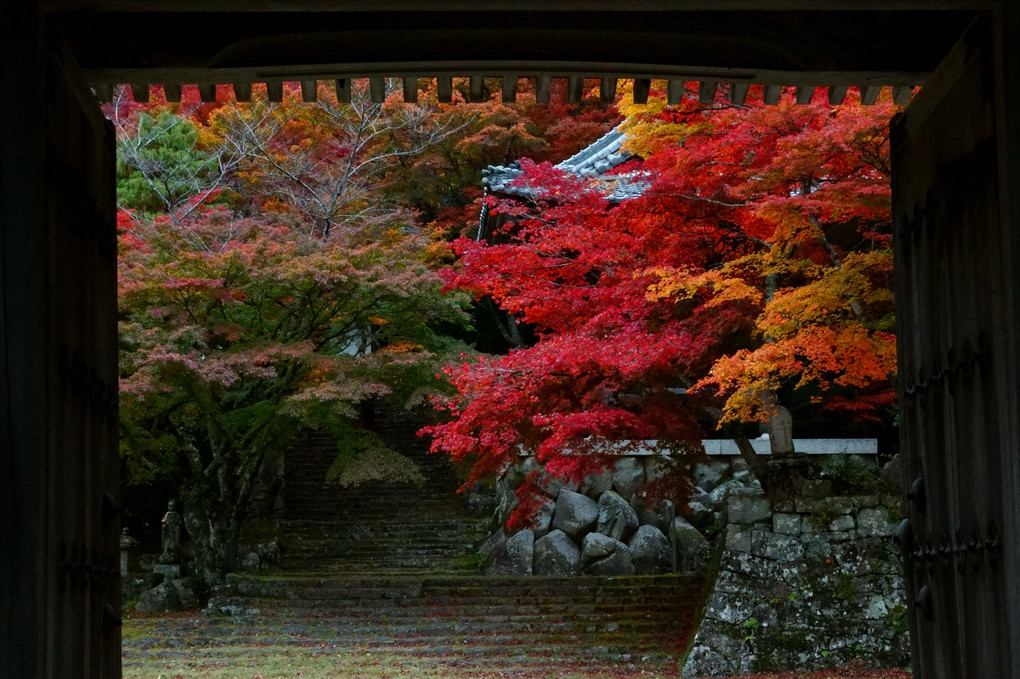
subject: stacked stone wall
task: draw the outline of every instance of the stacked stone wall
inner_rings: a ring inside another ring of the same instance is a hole
[[[704,573],[715,581],[705,603],[703,620],[688,655],[682,677],[732,676],[744,673],[818,669],[854,663],[885,668],[909,666],[909,644],[900,552],[891,539],[900,520],[898,459],[880,469],[874,456],[848,455],[818,456],[818,477],[803,484],[801,499],[770,501],[741,458],[715,458],[695,464],[691,470],[696,486],[688,506],[675,508],[667,502],[646,508],[640,488],[656,476],[655,456],[618,457],[614,469],[577,487],[548,478],[531,458],[524,459],[497,482],[490,535],[481,549],[489,574],[573,575],[578,574],[623,575],[662,572]],[[546,498],[533,527],[508,534],[504,524],[516,505],[515,489],[535,470]]]
[[[763,497],[730,497],[727,501],[728,521],[717,579],[705,606],[703,619],[681,676],[685,679],[757,672],[818,669],[855,663],[884,668],[909,666],[909,646],[901,558],[892,538],[900,517],[899,498],[872,495],[770,502]]]

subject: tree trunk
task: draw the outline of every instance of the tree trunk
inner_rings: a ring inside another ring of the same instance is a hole
[[[195,548],[197,573],[208,586],[222,583],[225,575],[237,568],[241,522],[234,517],[224,516],[218,512],[210,512],[201,499],[191,492],[191,497],[185,497],[184,501],[183,516],[184,522]]]

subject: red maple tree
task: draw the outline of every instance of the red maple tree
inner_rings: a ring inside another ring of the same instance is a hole
[[[890,102],[867,108],[852,100],[832,107],[819,96],[810,105],[796,106],[790,94],[775,106],[764,106],[759,92],[744,106],[704,106],[691,97],[672,107],[661,98],[648,107],[626,109],[631,147],[644,161],[627,163],[620,171],[646,170],[652,184],[640,198],[614,205],[606,201],[597,183],[562,174],[546,164],[522,164],[533,200],[492,200],[491,209],[509,218],[493,243],[460,240],[453,245],[459,262],[447,275],[447,285],[489,297],[535,331],[537,343],[502,356],[477,358],[447,372],[458,394],[437,404],[452,417],[431,429],[434,450],[475,461],[471,481],[505,469],[522,450],[533,452],[549,473],[575,481],[604,469],[606,441],[654,439],[679,451],[696,451],[706,429],[725,423],[741,439],[739,423],[769,420],[781,398],[799,397],[862,420],[881,418],[894,399],[892,380],[895,368],[892,306],[887,123],[893,109]],[[514,520],[522,520],[533,508],[534,484],[525,484]]]

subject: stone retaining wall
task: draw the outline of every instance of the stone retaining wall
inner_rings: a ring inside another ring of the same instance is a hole
[[[764,497],[730,497],[727,502],[728,519],[717,580],[707,601],[702,622],[681,676],[685,679],[757,672],[818,669],[860,662],[873,667],[908,667],[909,647],[901,558],[891,539],[901,516],[897,497],[861,496],[770,503]]]
[[[739,456],[716,455],[691,464],[690,472],[696,484],[687,507],[677,510],[669,501],[652,503],[643,499],[642,488],[660,474],[664,458],[642,452],[617,457],[613,468],[578,485],[547,476],[533,457],[525,457],[498,480],[490,495],[474,491],[468,495],[473,506],[494,506],[489,535],[479,552],[489,574],[540,574],[544,575],[657,573],[673,571],[690,572],[706,564],[708,546],[726,525],[727,499],[732,496],[762,496],[761,486]],[[532,528],[507,534],[506,521],[517,505],[516,489],[534,472],[545,495]],[[879,475],[874,454],[813,455],[823,469],[837,470],[845,476],[847,468],[877,487]],[[805,496],[827,497],[841,484],[835,473],[823,472],[820,477],[805,484]],[[851,450],[868,450],[874,440],[828,440]]]
[[[874,456],[838,455],[817,458],[821,472],[801,488],[802,499],[770,502],[740,457],[712,457],[691,469],[696,485],[688,506],[677,511],[668,503],[644,507],[640,488],[656,474],[656,457],[638,456],[617,458],[615,469],[578,487],[545,477],[532,458],[526,458],[497,482],[491,532],[481,551],[489,573],[559,575],[588,574],[621,575],[674,571],[718,573],[681,677],[729,676],[754,671],[809,670],[857,662],[876,667],[908,667],[909,649],[901,558],[891,539],[900,518],[898,492],[900,472],[896,458],[880,470]],[[517,502],[514,490],[535,470],[547,497],[534,527],[508,535],[504,523]]]
[[[480,550],[488,572],[493,575],[620,575],[669,573],[675,570],[674,546],[678,540],[686,542],[700,564],[707,562],[709,543],[681,517],[676,517],[672,503],[643,503],[639,492],[648,477],[655,474],[655,459],[633,456],[617,459],[614,470],[587,480],[583,487],[540,475],[539,485],[546,494],[532,527],[507,534],[505,526],[507,518],[517,505],[516,489],[537,466],[532,458],[525,458],[497,483],[495,501],[497,506],[492,518],[490,535]]]

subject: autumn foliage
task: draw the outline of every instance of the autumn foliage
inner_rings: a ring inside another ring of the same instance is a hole
[[[846,104],[832,107],[820,96],[808,105],[796,105],[790,93],[776,106],[765,106],[754,88],[746,106],[731,106],[721,98],[710,107],[689,96],[676,106],[667,106],[662,92],[647,107],[623,106],[631,149],[641,157],[618,168],[617,172],[645,172],[651,185],[641,198],[610,205],[594,184],[561,173],[547,164],[522,164],[534,201],[492,197],[490,209],[509,218],[490,243],[461,238],[454,245],[458,263],[446,275],[447,287],[490,298],[535,332],[537,343],[502,356],[479,357],[446,371],[457,395],[439,400],[451,420],[431,428],[435,450],[475,461],[473,479],[502,470],[521,450],[532,451],[551,473],[576,481],[603,468],[606,443],[652,438],[674,451],[697,451],[699,440],[721,423],[766,422],[778,402],[798,403],[863,422],[889,419],[895,370],[887,124],[894,107],[888,102],[865,108],[851,95]],[[523,496],[517,519],[531,507]]]
[[[183,502],[185,524],[196,547],[200,571],[212,583],[236,565],[239,530],[246,520],[261,513],[282,454],[300,429],[309,427],[333,433],[339,447],[335,474],[341,482],[386,477],[421,478],[411,461],[384,446],[363,414],[371,402],[384,399],[394,408],[417,408],[442,386],[432,376],[467,347],[469,299],[462,293],[444,292],[436,271],[450,225],[439,216],[471,212],[480,170],[489,162],[511,162],[519,153],[568,155],[598,136],[616,114],[586,104],[576,126],[544,118],[531,95],[517,105],[465,104],[459,91],[454,105],[439,105],[430,90],[417,105],[405,105],[395,90],[382,102],[372,102],[366,83],[356,83],[346,104],[323,87],[317,105],[300,103],[296,84],[287,86],[284,103],[272,104],[260,92],[247,104],[234,103],[221,88],[219,101],[204,103],[187,87],[182,103],[168,103],[156,95],[150,105],[135,104],[124,87],[106,111],[118,130],[119,268],[122,450],[130,484],[150,487],[168,484]]]

